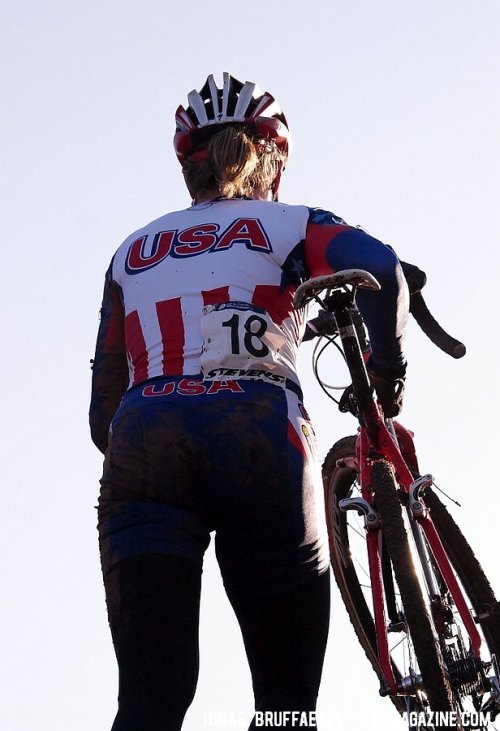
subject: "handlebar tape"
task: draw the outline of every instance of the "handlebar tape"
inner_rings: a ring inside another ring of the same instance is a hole
[[[466,348],[464,344],[449,335],[439,324],[430,312],[424,300],[420,291],[412,293],[410,300],[410,312],[413,316],[422,330],[433,343],[447,354],[457,359],[463,357],[466,352]]]

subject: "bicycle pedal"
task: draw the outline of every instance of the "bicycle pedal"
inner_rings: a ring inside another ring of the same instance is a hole
[[[500,700],[493,694],[483,705],[481,708],[481,712],[489,714],[491,721],[495,721],[498,716],[500,712]]]

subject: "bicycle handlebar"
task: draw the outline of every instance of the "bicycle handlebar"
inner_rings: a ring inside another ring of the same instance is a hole
[[[466,352],[466,348],[464,344],[451,336],[443,329],[430,312],[419,289],[410,295],[410,312],[426,336],[438,347],[453,358],[458,359],[464,356]],[[333,335],[336,331],[336,326],[333,314],[320,310],[319,315],[308,322],[304,333],[303,342],[328,334]]]
[[[413,293],[410,297],[410,312],[413,316],[422,330],[433,343],[447,354],[456,359],[463,357],[466,353],[466,349],[465,345],[448,334],[439,324],[430,312],[424,300],[420,291]]]

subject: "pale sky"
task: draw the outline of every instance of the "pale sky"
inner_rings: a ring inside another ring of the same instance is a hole
[[[421,467],[464,506],[453,511],[499,593],[497,546],[500,483],[497,476],[499,387],[497,310],[499,223],[499,60],[500,10],[497,0],[356,0],[237,4],[227,1],[168,3],[157,0],[3,1],[1,31],[2,224],[4,229],[2,298],[3,384],[1,579],[0,626],[2,630],[0,728],[6,731],[109,731],[116,709],[117,673],[107,622],[98,557],[95,509],[102,458],[90,441],[87,423],[90,374],[104,274],[114,250],[129,233],[166,212],[190,205],[172,145],[174,111],[192,88],[201,88],[208,73],[228,71],[241,80],[253,80],[276,96],[289,120],[295,146],[281,188],[282,201],[327,208],[393,246],[402,258],[416,263],[428,273],[427,300],[440,321],[469,347],[465,359],[456,362],[439,351],[410,322],[407,346],[409,369],[403,422],[415,431]],[[251,685],[242,643],[210,548],[205,562],[201,626],[201,669],[197,696],[185,720],[184,731],[199,731],[215,718],[227,718],[233,728],[246,729],[252,714]],[[378,697],[377,681],[356,641],[339,596],[334,588],[331,631],[318,709],[326,720],[321,729],[363,728],[368,717],[372,731],[404,729],[389,701]],[[310,367],[311,345],[303,346],[301,375],[322,458],[334,441],[356,429],[354,418],[337,413],[315,384]],[[339,361],[331,360],[331,379],[345,380]]]

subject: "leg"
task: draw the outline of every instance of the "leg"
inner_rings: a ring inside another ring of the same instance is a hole
[[[185,714],[194,696],[198,674],[198,631],[201,566],[186,558],[161,554],[147,554],[127,558],[115,565],[105,577],[105,584],[109,618],[119,669],[119,708],[112,730],[117,731],[179,731]]]
[[[225,498],[216,530],[216,550],[226,590],[240,624],[252,675],[256,710],[272,712],[294,711],[308,714],[315,710],[329,626],[329,567],[320,473],[316,463],[312,431],[304,410],[296,395],[274,389],[276,393],[266,395],[265,401],[247,405],[247,410],[232,420],[233,429],[226,434],[226,447],[231,457],[224,465],[225,473],[219,475],[216,483],[224,493]],[[294,719],[281,717],[275,724],[291,728]],[[308,727],[315,728],[314,720]]]
[[[204,521],[191,510],[196,486],[196,461],[193,457],[188,434],[183,433],[175,412],[168,404],[148,409],[141,404],[140,393],[130,394],[115,417],[105,462],[99,501],[99,539],[109,618],[119,669],[119,707],[112,731],[180,731],[185,713],[194,696],[198,674],[198,630],[200,591],[203,554],[209,542],[209,531]]]
[[[296,589],[270,596],[254,597],[230,595],[230,599],[241,627],[247,655],[252,674],[256,711],[297,711],[305,713],[315,710],[328,632],[329,618],[329,573],[325,572]],[[255,719],[249,729],[256,728]],[[308,727],[316,729],[316,724]]]

